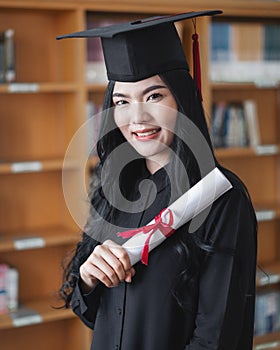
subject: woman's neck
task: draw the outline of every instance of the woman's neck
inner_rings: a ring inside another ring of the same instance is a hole
[[[164,167],[165,165],[169,163],[169,153],[168,156],[164,157],[161,157],[160,160],[156,159],[156,157],[154,157],[146,158],[146,166],[151,175],[155,173],[160,169]]]

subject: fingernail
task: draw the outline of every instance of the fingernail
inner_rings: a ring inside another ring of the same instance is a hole
[[[131,283],[132,279],[131,280],[131,275],[128,275],[126,278],[126,282],[129,283]]]

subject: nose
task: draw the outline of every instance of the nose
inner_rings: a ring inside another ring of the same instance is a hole
[[[135,124],[139,124],[143,123],[148,122],[152,119],[152,117],[145,103],[137,102],[131,104],[131,118],[130,116],[131,123]]]

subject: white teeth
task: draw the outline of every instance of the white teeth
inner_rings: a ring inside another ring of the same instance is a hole
[[[149,136],[156,133],[158,130],[152,130],[150,131],[141,133],[139,132],[135,134],[140,137],[144,137]]]

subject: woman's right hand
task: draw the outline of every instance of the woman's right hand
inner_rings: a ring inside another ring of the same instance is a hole
[[[118,285],[120,281],[130,282],[135,273],[135,269],[131,265],[129,257],[125,249],[121,246],[111,240],[107,240],[102,244],[96,246],[91,254],[85,262],[80,267],[80,275],[82,282],[81,288],[83,292],[88,292],[94,288],[99,280],[108,287],[110,288]]]

